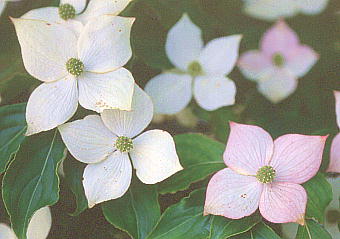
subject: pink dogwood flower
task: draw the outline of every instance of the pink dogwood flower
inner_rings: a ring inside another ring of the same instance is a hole
[[[298,36],[283,20],[279,20],[276,24],[265,33],[260,43],[260,50],[251,50],[241,55],[238,65],[245,77],[258,83],[258,90],[267,98],[274,103],[277,103],[286,98],[296,90],[298,82],[297,80],[308,72],[316,62],[319,56],[313,49],[306,45],[300,44]]]
[[[323,150],[327,136],[311,136],[295,134],[288,134],[280,137],[273,141],[270,135],[264,130],[257,126],[247,125],[230,122],[231,131],[223,157],[225,164],[229,167],[219,171],[212,177],[208,185],[204,210],[204,215],[212,214],[234,219],[238,219],[252,214],[259,208],[260,212],[265,219],[274,223],[280,223],[295,222],[303,225],[307,199],[307,195],[305,190],[300,184],[306,182],[316,174],[321,164]]]
[[[330,154],[330,162],[327,171],[328,172],[340,173],[340,133],[338,133],[335,137],[332,142]],[[334,91],[334,94],[336,102],[336,110],[337,122],[339,129],[340,127],[340,91]]]

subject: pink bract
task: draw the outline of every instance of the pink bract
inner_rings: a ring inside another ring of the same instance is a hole
[[[295,222],[304,225],[304,217],[307,200],[307,194],[303,187],[300,185],[315,176],[320,166],[324,147],[327,136],[312,136],[293,134],[284,135],[274,140],[271,137],[265,130],[257,126],[248,125],[231,122],[230,125],[231,130],[224,155],[223,154],[224,161],[228,168],[219,171],[213,176],[208,185],[204,210],[205,215],[210,214],[223,216],[228,218],[237,219],[251,215],[259,208],[263,217],[269,221],[277,223]]]
[[[319,56],[311,47],[301,44],[297,35],[283,20],[279,20],[276,24],[265,33],[260,43],[260,50],[254,50],[248,51],[242,54],[238,63],[239,68],[246,77],[257,82],[259,91],[272,102],[276,103],[284,99],[294,92],[297,87],[297,79],[305,75],[310,70],[317,60]]]

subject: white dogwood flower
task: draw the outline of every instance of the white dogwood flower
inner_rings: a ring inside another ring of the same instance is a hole
[[[322,12],[326,7],[329,0],[244,0],[245,3],[244,10],[250,16],[265,20],[274,20],[278,19],[282,17],[291,17],[296,15],[300,13],[311,15],[318,14]]]
[[[27,231],[27,239],[46,239],[48,235],[51,228],[52,220],[50,209],[49,207],[43,207],[35,212],[28,226]],[[17,239],[16,235],[15,234],[11,228],[6,224],[2,223],[0,223],[0,239]]]
[[[118,108],[124,110],[130,110],[133,93],[134,83],[133,77],[129,71],[122,67],[130,58],[132,54],[130,43],[130,32],[134,19],[108,15],[103,15],[93,20],[88,22],[79,37],[71,30],[58,23],[50,23],[38,20],[12,19],[14,24],[21,47],[23,61],[26,69],[31,75],[44,83],[35,89],[29,98],[26,111],[26,119],[28,126],[26,136],[52,129],[70,119],[76,111],[79,102],[84,108],[100,112],[106,109]]]
[[[76,20],[86,24],[89,20],[102,15],[108,14],[113,15],[117,15],[129,4],[131,0],[91,0],[86,8],[86,0],[60,0],[60,4],[59,7],[47,7],[35,9],[32,10],[23,15],[22,18],[29,19],[35,19],[47,21],[52,22],[64,22],[70,20]]]
[[[190,19],[185,13],[180,20],[171,28],[168,34],[166,44],[166,52],[169,59],[176,69],[156,76],[147,83],[145,90],[151,97],[155,106],[155,112],[159,114],[174,114],[185,108],[190,103],[193,94],[199,106],[205,109],[211,111],[221,107],[234,104],[236,91],[236,85],[226,75],[230,73],[234,67],[238,57],[239,44],[241,39],[241,35],[236,35],[218,38],[211,41],[204,47],[203,43],[201,31]]]
[[[173,139],[169,133],[161,130],[151,130],[141,133],[151,121],[153,114],[153,106],[150,97],[136,85],[135,88],[131,111],[111,110],[105,110],[100,116],[96,115],[91,115],[79,120],[59,126],[59,130],[63,140],[69,151],[77,160],[87,164],[83,176],[83,184],[89,207],[93,207],[96,204],[109,200],[118,198],[125,194],[129,187],[132,175],[131,159],[133,167],[136,169],[136,176],[145,184],[155,184],[169,177],[178,171],[182,169],[176,151]]]

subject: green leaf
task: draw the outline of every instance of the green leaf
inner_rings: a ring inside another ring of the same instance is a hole
[[[173,193],[178,191],[187,189],[190,185],[190,184],[198,181],[217,171],[226,167],[223,161],[222,157],[225,146],[224,145],[205,136],[198,134],[182,134],[174,137],[178,154],[182,165],[184,169],[180,171],[165,181],[159,184],[159,192],[163,194],[168,193]]]
[[[137,18],[132,29],[131,36],[131,42],[134,54],[144,62],[150,66],[159,69],[168,69],[173,67],[166,55],[165,46],[168,28],[164,26],[164,18],[162,13],[168,16],[176,16],[180,17],[181,13],[180,12],[176,14],[179,8],[167,7],[170,3],[164,3],[168,5],[166,6],[159,0],[141,0],[132,2],[126,10],[121,14],[124,16],[132,16]],[[172,2],[179,2],[183,0],[172,0]],[[143,8],[143,12],[139,10]],[[164,9],[163,12],[159,10]]]
[[[131,185],[127,193],[121,198],[109,201],[102,204],[102,209],[106,220],[116,227],[128,233],[132,238],[137,239],[144,239],[147,235],[152,229],[156,223],[160,216],[160,207],[158,201],[158,195],[154,185],[147,185],[136,181]]]
[[[245,232],[248,231],[261,221],[261,217],[257,215],[253,215],[255,216],[246,217],[238,220],[234,220],[228,219],[224,217],[218,216],[214,216],[211,222],[210,235],[209,239],[225,239]]]
[[[65,147],[61,139],[56,130],[52,132],[48,132],[33,136],[27,138],[20,148],[14,159],[10,165],[3,179],[3,198],[7,211],[10,216],[12,227],[19,239],[26,239],[26,233],[29,222],[34,212],[43,207],[48,205],[52,205],[58,201],[59,197],[59,179],[57,173],[58,164],[64,156],[65,152]]]
[[[190,196],[183,199],[178,203],[167,208],[154,228],[147,238],[148,239],[181,239],[185,238],[206,239],[209,235],[210,220],[210,216],[203,216],[203,207],[204,203],[205,189],[200,189],[191,193]]]
[[[81,213],[88,208],[88,202],[86,198],[82,182],[83,177],[83,173],[85,166],[85,164],[81,163],[72,157],[70,156],[64,160],[63,165],[65,175],[65,179],[68,185],[75,196],[76,200],[76,207],[75,211],[70,214],[73,216],[77,216]]]
[[[306,220],[306,225],[304,226],[299,226],[298,231],[296,237],[296,239],[332,239],[331,235],[330,235],[324,227],[320,224],[313,220]]]
[[[272,228],[265,224],[266,223],[261,222],[251,229],[249,232],[238,235],[230,238],[231,239],[281,239],[281,237],[276,234]]]
[[[307,208],[306,212],[307,218],[312,218],[317,220],[318,222],[323,223],[324,219],[324,213],[326,208],[331,201],[333,196],[332,192],[332,188],[330,184],[328,182],[323,174],[319,173],[317,175],[303,185],[307,192],[308,196]]]
[[[26,130],[25,111],[26,104],[16,104],[12,105],[0,107],[0,173],[4,172],[8,163],[16,152],[18,151],[21,144],[25,138],[24,134]]]
[[[265,224],[265,223],[262,222],[257,225],[251,230],[252,238],[255,239],[280,239],[280,237],[276,234],[272,228]]]

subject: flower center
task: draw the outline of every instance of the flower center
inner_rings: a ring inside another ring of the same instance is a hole
[[[278,67],[282,67],[285,63],[285,59],[283,55],[279,53],[275,53],[274,55],[273,53],[272,60],[273,64]]]
[[[64,20],[72,19],[75,18],[76,13],[75,9],[72,5],[65,3],[67,4],[62,4],[60,5],[58,10],[59,12],[59,16]]]
[[[203,74],[203,71],[201,66],[199,62],[195,61],[193,61],[193,62],[189,64],[188,68],[188,72],[191,76],[195,77]]]
[[[275,178],[276,172],[274,168],[270,166],[262,166],[257,172],[256,177],[259,182],[264,183],[264,184],[273,182],[274,178]]]
[[[116,141],[115,143],[115,147],[121,152],[130,152],[133,148],[133,143],[131,138],[124,136],[119,136]]]
[[[67,71],[71,74],[75,76],[80,76],[84,69],[84,64],[78,59],[75,58],[71,58],[67,61],[66,65]]]

